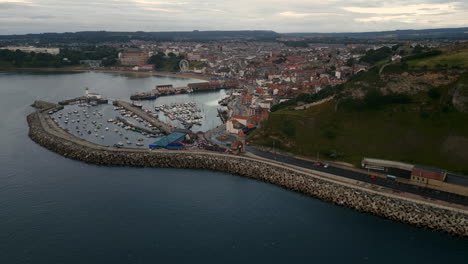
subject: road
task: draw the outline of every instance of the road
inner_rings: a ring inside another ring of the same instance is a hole
[[[247,115],[247,110],[245,106],[241,105],[242,101],[240,97],[235,97],[229,104],[229,109],[233,110],[233,116],[236,115],[244,116]]]
[[[378,178],[371,179],[368,174],[331,166],[327,168],[315,166],[312,162],[287,156],[261,151],[251,146],[246,146],[246,151],[261,157],[304,168],[317,171],[325,172],[339,176],[357,180],[393,189],[434,199],[468,206],[468,197],[460,195],[413,185],[397,182],[391,179]]]

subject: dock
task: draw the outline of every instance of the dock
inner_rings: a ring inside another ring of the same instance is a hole
[[[95,98],[91,97],[81,96],[82,97],[71,98],[73,99],[64,100],[57,103],[60,105],[67,105],[75,103],[89,103],[94,102],[98,104],[107,104],[108,102],[108,100],[107,99]]]
[[[141,127],[133,123],[128,121],[125,119],[121,117],[116,117],[116,120],[125,124],[126,125],[131,127],[135,129],[135,131],[144,132],[149,134],[153,134],[161,132],[159,131],[155,131]]]
[[[174,128],[168,124],[161,121],[151,116],[146,113],[141,109],[132,105],[132,104],[123,101],[117,100],[116,100],[112,103],[117,106],[123,107],[124,109],[133,113],[144,120],[150,123],[153,127],[157,127],[162,133],[168,134],[172,133],[172,132]]]
[[[157,99],[158,95],[157,93],[151,92],[143,92],[145,93],[140,93],[131,95],[130,98],[132,100],[136,100],[134,101],[141,100],[153,100]]]

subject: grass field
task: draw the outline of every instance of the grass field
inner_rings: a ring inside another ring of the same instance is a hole
[[[319,152],[321,157],[349,162],[358,165],[363,157],[381,158],[438,167],[447,169],[468,175],[468,115],[454,111],[430,113],[427,117],[422,117],[419,111],[412,110],[416,105],[391,105],[379,110],[351,111],[344,109],[339,109],[335,113],[335,103],[331,102],[303,111],[282,110],[272,113],[262,130],[257,131],[249,137],[254,143],[272,147],[274,140],[276,146],[290,152],[314,158]]]
[[[464,49],[466,50],[461,50],[453,52],[445,53],[439,56],[431,57],[415,60],[408,61],[408,65],[413,69],[423,68],[425,65],[429,69],[438,69],[442,66],[450,68],[456,66],[464,68],[468,68],[468,49]]]

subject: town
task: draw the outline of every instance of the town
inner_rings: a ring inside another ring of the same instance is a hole
[[[159,95],[180,93],[223,88],[235,88],[229,97],[222,100],[230,108],[226,120],[226,131],[231,134],[240,135],[260,125],[263,120],[267,119],[273,106],[285,102],[302,94],[316,94],[323,90],[345,83],[354,75],[367,70],[376,62],[365,57],[370,51],[390,50],[393,61],[399,60],[411,48],[433,48],[450,45],[454,41],[420,40],[400,40],[396,42],[380,42],[369,44],[348,44],[306,43],[307,38],[282,36],[273,41],[266,42],[258,41],[251,42],[231,40],[227,41],[213,41],[208,43],[186,42],[163,42],[135,40],[121,43],[102,43],[95,47],[93,51],[87,51],[90,46],[86,43],[71,43],[57,47],[9,46],[2,47],[0,41],[0,49],[30,53],[44,53],[56,56],[60,54],[64,56],[73,52],[99,53],[98,50],[110,50],[106,55],[113,54],[117,57],[106,56],[101,59],[90,59],[76,60],[73,69],[129,72],[178,74],[178,76],[197,76],[204,79],[209,83],[198,83],[188,87],[161,86],[147,92],[133,95],[131,100],[154,99]],[[71,58],[62,57],[63,66],[73,65]]]

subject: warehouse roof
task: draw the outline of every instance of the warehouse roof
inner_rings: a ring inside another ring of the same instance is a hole
[[[415,165],[414,168],[415,169],[429,171],[430,171],[435,173],[444,174],[448,171],[442,169],[434,168],[421,165]]]
[[[183,140],[185,138],[186,134],[184,133],[172,133],[168,135],[153,143],[153,145],[156,145],[160,147],[166,147],[170,142],[179,141]]]

